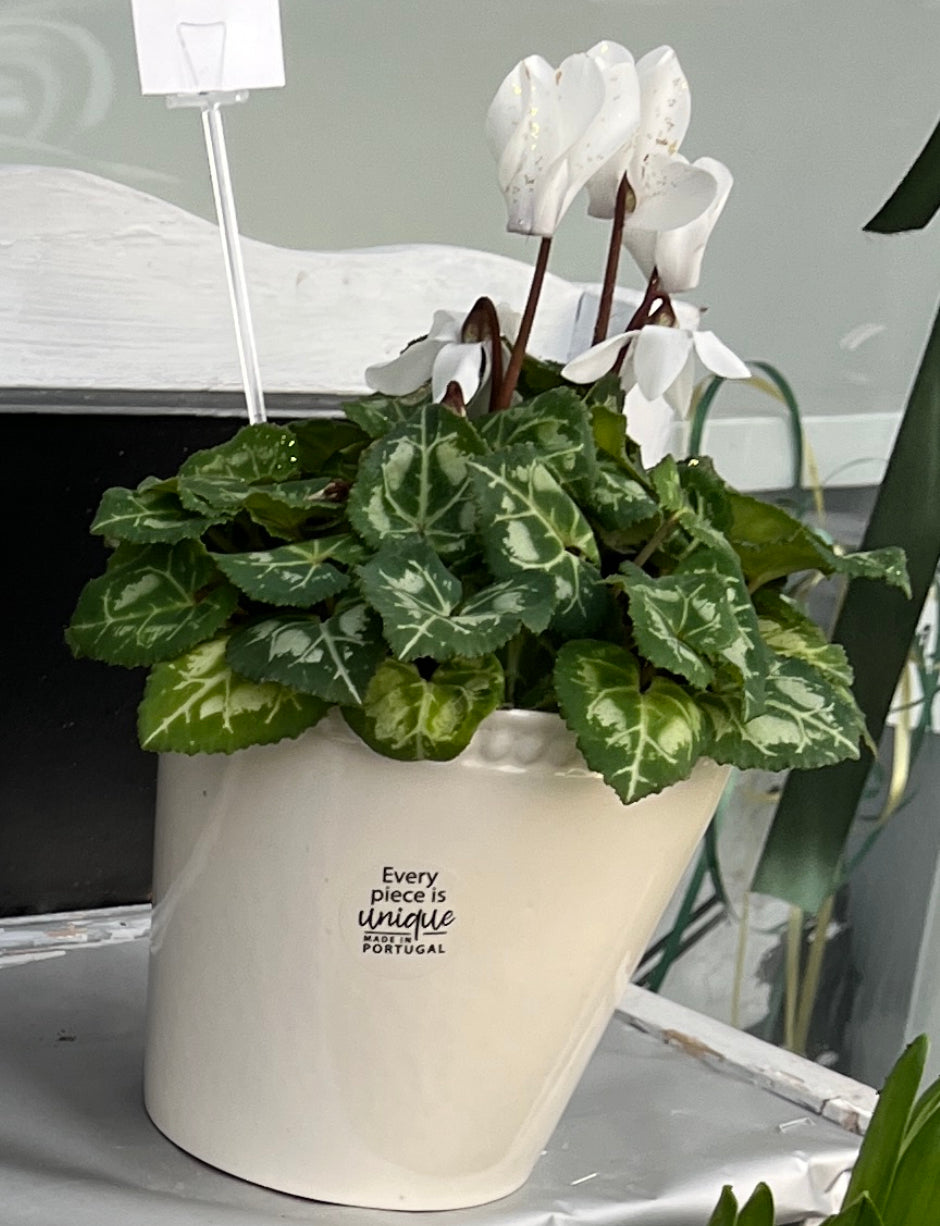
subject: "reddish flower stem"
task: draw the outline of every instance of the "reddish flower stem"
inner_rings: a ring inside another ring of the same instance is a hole
[[[547,266],[551,243],[551,237],[542,237],[527,301],[505,376],[492,404],[492,411],[502,411],[509,408],[521,371]]]
[[[624,174],[617,193],[604,278],[592,343],[596,346],[607,338],[619,263],[624,225],[628,185],[627,179]]]

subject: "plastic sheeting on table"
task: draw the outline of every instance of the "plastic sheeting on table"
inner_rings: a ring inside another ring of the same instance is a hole
[[[398,1226],[410,1218],[424,1225],[553,1226],[571,1222],[594,1226],[705,1226],[723,1184],[731,1183],[742,1200],[762,1178],[773,1187],[781,1224],[834,1211],[860,1139],[756,1086],[712,1068],[616,1016],[530,1181],[519,1192],[491,1205],[466,1210],[412,1214],[332,1206],[271,1192],[220,1173],[176,1148],[152,1126],[142,1106],[141,1077],[147,956],[146,940],[30,956],[27,962],[0,962],[0,1221],[7,1226],[275,1226],[286,1221],[336,1226]]]

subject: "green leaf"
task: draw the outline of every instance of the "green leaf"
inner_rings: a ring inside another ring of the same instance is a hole
[[[220,637],[199,645],[178,659],[155,665],[148,678],[138,717],[140,746],[151,751],[184,753],[229,752],[256,744],[264,744],[295,737],[318,721],[330,708],[322,700],[273,684],[257,685],[236,675],[226,664],[226,637]]]
[[[790,600],[778,592],[766,589],[759,594],[759,623],[761,636],[769,649],[779,655],[806,660],[833,683],[846,687],[852,687],[853,673],[843,648],[828,641],[820,628]]]
[[[625,395],[619,374],[614,372],[609,372],[598,380],[589,388],[585,397],[585,403],[591,409],[595,424],[597,420],[596,414],[598,410],[604,410],[608,413],[618,416],[624,424],[623,433],[625,437],[625,421],[623,417],[623,408],[625,401]]]
[[[641,691],[639,664],[627,649],[587,639],[566,643],[559,652],[555,669],[555,687],[562,713],[590,767],[599,772],[626,804],[687,777],[705,745],[703,715],[696,703],[678,684],[657,676]]]
[[[800,571],[817,570],[826,575],[837,573],[852,577],[882,580],[910,594],[903,550],[892,546],[868,552],[852,554],[840,554],[821,537],[781,508],[733,491],[727,490],[733,517],[730,536],[752,590],[774,580]]]
[[[768,1186],[764,1183],[759,1183],[749,1199],[741,1209],[738,1216],[737,1226],[774,1226],[775,1222],[774,1202],[772,1194]]]
[[[890,1194],[883,1208],[883,1216],[888,1226],[921,1226],[935,1218],[940,1198],[940,1110],[925,1113],[909,1131],[909,1138],[903,1150],[895,1172]]]
[[[349,582],[348,576],[330,564],[330,560],[346,563],[359,562],[365,555],[365,549],[349,534],[341,534],[282,546],[271,550],[213,556],[220,570],[239,588],[253,599],[271,604],[306,608],[345,589]]]
[[[472,461],[473,486],[480,512],[480,533],[490,570],[498,578],[509,578],[521,572],[542,571],[552,578],[558,600],[555,625],[584,625],[586,634],[606,610],[606,599],[601,589],[598,548],[590,527],[576,503],[565,493],[548,469],[523,450]],[[595,565],[584,566],[585,560]]]
[[[356,602],[324,621],[309,615],[279,615],[254,623],[233,635],[228,645],[228,662],[237,672],[255,681],[272,681],[335,703],[361,703],[372,674],[386,652],[376,621],[366,605]]]
[[[503,671],[495,655],[477,659],[452,661],[439,666],[430,679],[424,679],[414,665],[393,660],[385,660],[376,671],[370,683],[361,709],[347,708],[343,712],[348,723],[369,746],[383,755],[401,760],[449,761],[466,748],[481,721],[502,703],[504,691]]]
[[[708,1221],[707,1226],[737,1226],[738,1218],[738,1208],[737,1201],[730,1185],[724,1185],[720,1197],[713,1212]]]
[[[866,1193],[836,1215],[830,1216],[825,1219],[823,1226],[885,1226],[885,1221],[872,1201]]]
[[[863,730],[863,719],[848,688],[834,684],[805,660],[771,655],[769,664],[763,713],[751,719],[744,718],[739,696],[732,694],[703,694],[698,698],[712,725],[714,740],[709,752],[719,762],[735,765],[743,769],[754,768],[775,771],[792,767],[815,767],[859,755],[858,743]]]
[[[185,539],[197,538],[213,524],[219,522],[218,518],[192,514],[183,507],[177,494],[162,487],[163,483],[139,486],[136,491],[119,487],[106,489],[91,528],[92,533],[115,539],[138,543],[171,543]]]
[[[740,636],[737,620],[727,598],[727,583],[722,575],[707,571],[660,576],[654,579],[630,562],[621,566],[624,589],[627,593],[636,643],[640,653],[654,665],[685,677],[695,688],[705,689],[714,678],[714,669],[708,661],[736,643]]]
[[[305,475],[318,475],[352,477],[359,454],[370,440],[370,435],[354,422],[343,418],[310,418],[289,423],[288,427],[297,439],[300,464]]]
[[[267,424],[245,426],[231,439],[221,445],[194,453],[182,465],[179,472],[179,492],[183,505],[191,511],[211,515],[221,511],[234,511],[240,508],[254,485],[288,481],[301,475],[297,439],[289,428]]]
[[[606,456],[602,456],[598,464],[596,478],[587,499],[587,505],[594,514],[599,525],[608,531],[615,532],[652,518],[658,514],[659,504],[649,496],[642,485]]]
[[[373,439],[381,438],[396,426],[413,420],[421,409],[429,407],[432,403],[429,385],[425,385],[412,393],[399,397],[393,397],[377,394],[346,403],[342,407],[347,418],[358,426]]]
[[[891,544],[905,548],[913,593],[909,602],[897,591],[874,584],[849,584],[831,637],[844,646],[855,675],[854,693],[866,717],[870,737],[879,741],[928,591],[934,583],[940,554],[940,462],[940,313],[937,314],[862,544],[864,551]],[[871,768],[872,754],[865,749],[858,761],[841,763],[822,774],[790,773],[756,874],[754,888],[783,898],[813,913],[834,889],[839,878],[845,843]],[[912,511],[912,491],[916,491],[916,511]]]
[[[175,544],[123,545],[114,553],[105,574],[89,582],[80,595],[66,637],[75,654],[131,667],[150,664],[173,657],[213,635],[224,625],[237,604],[238,592],[222,578],[204,547],[196,541],[183,541]]]
[[[473,530],[473,505],[469,495],[468,458],[483,453],[484,447],[472,425],[437,405],[420,409],[404,424],[397,426],[365,452],[360,464],[360,473],[347,504],[351,525],[375,548],[392,539],[423,538],[440,554],[464,551],[468,534]]]
[[[919,1098],[915,1104],[912,1110],[905,1138],[905,1147],[912,1140],[921,1127],[940,1111],[940,1078],[937,1078]]]
[[[922,228],[927,225],[940,207],[940,123],[938,123],[921,152],[889,199],[872,219],[864,226],[865,231],[885,234]]]
[[[338,515],[348,491],[348,485],[335,479],[323,477],[248,487],[242,503],[252,520],[276,536],[295,536],[305,522],[315,515],[320,520]]]
[[[519,575],[485,588],[463,603],[462,585],[425,542],[416,541],[383,547],[370,562],[359,568],[364,594],[383,619],[385,635],[399,660],[409,661],[426,655],[440,661],[462,656],[466,658],[484,655],[505,644],[524,625],[538,633],[546,628],[554,605],[554,585],[549,577],[537,572]]]
[[[557,387],[565,385],[560,373],[563,367],[563,363],[535,358],[525,353],[517,387],[517,390],[525,401]]]
[[[567,387],[561,387],[544,393],[533,400],[483,418],[477,423],[478,432],[492,451],[503,451],[513,447],[532,446],[534,456],[550,470],[559,482],[574,484],[585,490],[591,489],[596,475],[595,451],[589,411],[576,391]]]
[[[857,1159],[844,1200],[847,1206],[864,1193],[868,1193],[878,1208],[887,1210],[900,1152],[925,1065],[929,1045],[925,1036],[920,1036],[910,1044],[894,1066],[883,1087]],[[892,1226],[901,1226],[892,1215],[885,1213]]]

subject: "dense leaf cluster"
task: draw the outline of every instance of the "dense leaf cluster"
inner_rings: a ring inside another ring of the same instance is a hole
[[[107,491],[91,529],[115,544],[107,571],[83,590],[67,635],[74,652],[125,666],[152,666],[140,712],[140,741],[152,750],[219,752],[296,735],[337,705],[352,728],[376,751],[399,759],[449,759],[465,748],[482,718],[502,705],[561,712],[590,764],[628,802],[682,779],[701,755],[745,767],[815,767],[855,755],[863,726],[845,657],[783,592],[788,575],[809,570],[907,582],[898,550],[845,556],[786,512],[728,488],[703,458],[645,468],[625,430],[617,379],[609,377],[584,394],[532,365],[545,389],[505,411],[470,420],[418,393],[400,398],[373,396],[346,406],[346,417],[244,427],[227,443],[189,457],[175,477]]]

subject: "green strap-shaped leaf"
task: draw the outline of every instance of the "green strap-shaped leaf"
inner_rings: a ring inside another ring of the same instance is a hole
[[[343,404],[343,410],[347,418],[358,426],[373,439],[381,438],[396,426],[414,420],[418,413],[432,404],[430,386],[426,384],[408,394],[396,397],[379,393]]]
[[[940,207],[940,123],[938,123],[921,152],[889,199],[864,227],[866,231],[886,234],[922,228],[931,220]]]
[[[473,529],[473,505],[469,495],[468,458],[482,453],[483,446],[472,425],[437,405],[419,409],[410,420],[394,428],[365,452],[348,504],[349,521],[365,540],[375,548],[389,540],[423,537],[440,555],[464,550],[468,533]]]
[[[467,658],[485,655],[506,643],[524,625],[538,634],[547,627],[554,604],[554,585],[549,577],[537,572],[522,574],[489,586],[463,602],[461,584],[425,542],[417,541],[384,547],[370,562],[359,568],[363,592],[382,617],[385,635],[397,657],[406,662],[426,655],[440,661],[459,656]]]
[[[149,675],[137,720],[141,747],[157,752],[201,753],[206,752],[231,752],[255,744],[264,744],[296,736],[317,722],[327,711],[330,705],[308,694],[301,694],[276,684],[255,684],[235,674],[226,663],[226,639],[222,637],[201,644],[178,659],[156,665]]]
[[[654,665],[685,677],[694,687],[705,689],[714,678],[714,670],[709,661],[736,643],[740,635],[737,620],[727,598],[727,583],[722,575],[707,571],[651,577],[634,565],[626,562],[621,568],[637,646],[641,654]]]
[[[119,487],[106,489],[91,527],[92,533],[119,540],[137,543],[173,543],[181,540],[198,538],[214,523],[219,522],[219,518],[197,515],[185,510],[176,492],[157,485],[132,490]]]
[[[572,388],[559,387],[545,392],[530,401],[480,419],[477,428],[490,449],[495,452],[518,446],[530,445],[534,455],[561,481],[588,490],[593,484],[596,472],[595,450],[590,413],[578,393]]]
[[[148,665],[172,657],[213,636],[226,623],[238,600],[237,590],[224,580],[201,543],[186,540],[175,544],[123,545],[116,550],[105,574],[89,582],[80,595],[66,637],[74,653],[126,666]]]
[[[937,1208],[940,1203],[940,1114],[936,1111],[923,1119],[904,1150],[894,1175],[890,1193],[882,1207],[884,1221],[891,1226],[918,1226],[936,1219]]]
[[[639,482],[610,459],[603,457],[599,461],[595,481],[587,497],[587,504],[601,526],[608,531],[615,532],[652,518],[658,514],[659,506]]]
[[[720,1197],[713,1212],[708,1221],[707,1226],[737,1226],[738,1216],[738,1207],[736,1198],[730,1185],[724,1185]]]
[[[500,706],[504,695],[504,672],[495,656],[485,656],[477,659],[452,661],[439,666],[429,680],[422,677],[414,665],[392,660],[385,660],[376,671],[369,685],[362,708],[346,708],[343,713],[348,723],[368,745],[383,755],[401,760],[449,761],[466,748],[482,719]]]
[[[929,1044],[925,1036],[920,1036],[911,1043],[895,1064],[884,1084],[853,1170],[844,1201],[847,1206],[864,1193],[868,1193],[878,1208],[884,1210],[887,1206],[902,1146],[925,1067]]]
[[[184,506],[194,512],[207,514],[239,508],[253,486],[289,481],[301,475],[297,438],[289,428],[267,424],[245,426],[231,439],[221,445],[194,453],[182,465],[179,472],[179,493]]]
[[[480,533],[491,572],[501,578],[528,571],[543,571],[553,579],[558,600],[554,624],[565,632],[591,632],[607,605],[601,587],[598,548],[591,529],[576,503],[563,490],[548,469],[523,450],[472,461],[474,493],[480,509]]]
[[[237,672],[255,681],[273,681],[334,703],[361,704],[368,683],[379,661],[387,653],[375,619],[365,604],[355,603],[325,620],[303,615],[283,615],[265,619],[233,634],[228,647],[228,662]]]
[[[767,679],[763,713],[749,720],[744,718],[740,698],[732,694],[703,694],[698,700],[712,723],[714,738],[710,753],[717,761],[745,768],[755,768],[773,771],[792,767],[815,767],[857,756],[864,723],[851,692],[846,687],[835,684],[805,660],[771,655]]]
[[[738,1215],[737,1226],[775,1226],[775,1214],[773,1196],[768,1186],[764,1183],[759,1183],[746,1203],[742,1207]]]
[[[216,563],[231,582],[253,599],[276,605],[306,608],[345,589],[349,582],[348,576],[330,564],[331,560],[346,563],[361,561],[366,552],[351,534],[341,534],[282,546],[272,550],[214,556]]]
[[[676,683],[657,676],[641,691],[639,662],[625,648],[592,640],[578,640],[564,644],[558,655],[555,670],[555,687],[562,713],[590,767],[599,772],[626,804],[688,777],[705,744],[703,715],[695,700]]]
[[[826,1218],[823,1226],[886,1226],[886,1221],[881,1215],[871,1199],[866,1193],[835,1215]],[[917,1218],[917,1226],[921,1226],[928,1219],[924,1218]],[[894,1226],[893,1218],[887,1226]]]

